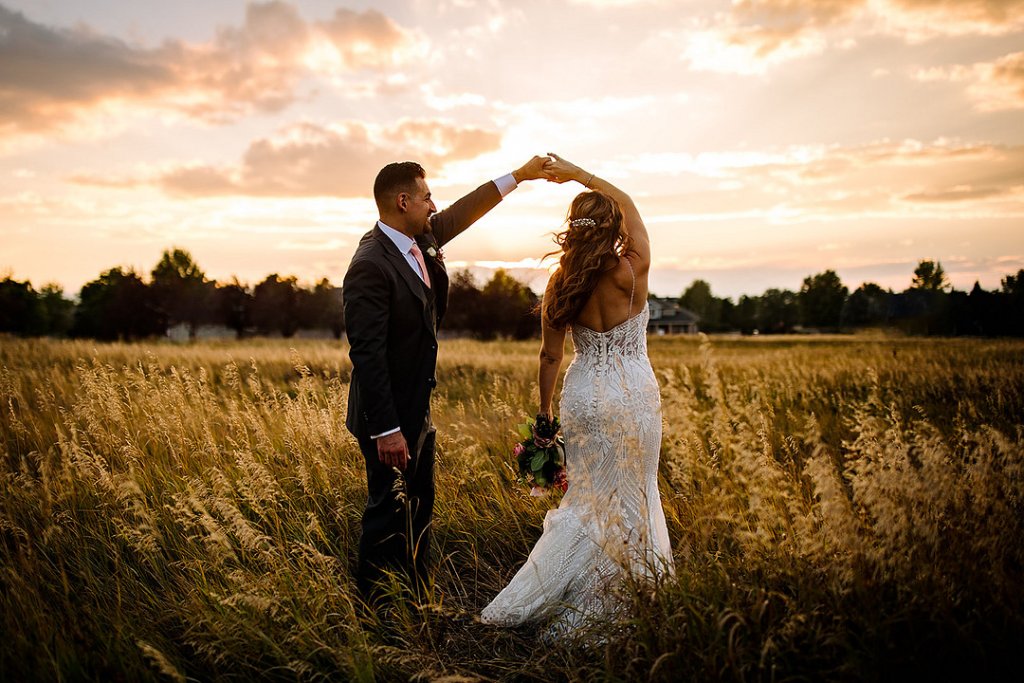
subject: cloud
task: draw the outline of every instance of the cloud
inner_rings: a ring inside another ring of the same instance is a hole
[[[462,126],[431,120],[404,120],[391,127],[379,127],[357,122],[347,122],[330,126],[307,123],[291,125],[270,138],[258,140],[250,145],[238,165],[230,167],[195,164],[176,167],[159,175],[154,181],[166,191],[176,196],[189,197],[236,195],[276,197],[363,197],[368,195],[372,179],[380,168],[389,162],[412,158],[424,164],[430,175],[451,162],[468,159],[499,149],[501,134],[470,126]]]
[[[242,26],[221,28],[209,43],[189,43],[173,40],[156,47],[139,46],[83,27],[59,28],[35,23],[21,14],[0,6],[0,109],[6,114],[0,125],[0,134],[43,133],[66,129],[88,115],[127,106],[168,110],[211,122],[228,120],[255,111],[277,111],[297,100],[300,80],[310,74],[380,72],[402,62],[418,51],[420,38],[373,9],[362,12],[340,9],[327,21],[305,21],[291,4],[276,1],[248,4]]]
[[[958,202],[978,200],[1001,196],[1007,192],[1007,188],[987,187],[976,188],[970,185],[963,185],[943,189],[916,193],[906,195],[905,199],[912,202]]]
[[[961,219],[983,217],[1019,219],[1024,216],[1024,147],[943,140],[926,143],[914,140],[896,141],[884,140],[857,146],[824,145],[792,146],[774,150],[647,156],[619,162],[624,173],[649,173],[672,178],[675,192],[642,196],[647,222],[652,225],[680,223],[766,220],[774,224],[791,224],[838,219],[916,218]]]
[[[923,82],[946,82],[966,84],[966,94],[974,103],[976,109],[989,112],[1024,108],[1024,52],[1017,52],[1005,56],[992,62],[982,62],[971,65],[957,65],[917,70],[912,76],[916,80]]]
[[[886,11],[879,13],[881,18],[888,23],[890,30],[911,39],[924,39],[939,35],[961,35],[972,34],[991,35],[1007,33],[1024,27],[1024,0],[888,0]]]
[[[686,38],[682,58],[691,70],[751,76],[763,74],[778,65],[799,58],[822,53],[828,45],[819,35],[794,33],[790,35],[767,34],[759,28],[734,27],[726,30],[716,28],[693,31]]]
[[[1024,147],[939,140],[931,143],[909,140],[900,142],[883,141],[861,146],[821,148],[799,161],[749,168],[742,173],[748,183],[779,184],[790,197],[787,203],[801,214],[816,213],[824,215],[870,213],[892,214],[928,210],[927,205],[944,204],[942,211],[960,211],[966,215],[982,211],[1020,216],[1024,213]],[[1010,200],[1010,207],[1001,203]]]
[[[822,52],[830,45],[842,48],[850,43],[843,31],[858,23],[864,35],[893,35],[912,43],[940,36],[1007,34],[1024,28],[1024,0],[734,0],[731,10],[704,21],[687,36],[683,57],[693,70],[715,71],[748,75],[760,74],[781,63]]]

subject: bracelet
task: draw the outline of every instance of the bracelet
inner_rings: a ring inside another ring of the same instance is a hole
[[[594,178],[594,174],[592,172],[590,176],[590,177],[586,183],[584,183],[585,187],[590,188],[590,184]]]

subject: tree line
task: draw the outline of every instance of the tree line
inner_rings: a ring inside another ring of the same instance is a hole
[[[0,282],[0,332],[24,336],[63,336],[111,340],[129,340],[165,336],[172,327],[183,325],[192,340],[203,325],[224,326],[240,338],[253,335],[293,337],[299,330],[326,330],[339,339],[345,330],[342,291],[324,278],[311,287],[302,287],[296,277],[271,274],[251,288],[236,279],[225,283],[209,280],[188,251],[176,248],[165,251],[147,279],[133,269],[111,268],[83,286],[77,300],[68,299],[59,285],[47,284],[37,292],[28,281],[18,282],[9,275]],[[449,308],[444,327],[485,339],[500,337],[527,338],[539,333],[538,297],[528,288],[500,269],[482,289],[477,287],[468,271],[457,272],[451,280]]]
[[[895,328],[914,335],[975,336],[1024,336],[1024,269],[1001,279],[1001,290],[986,291],[976,282],[970,292],[952,289],[940,262],[921,259],[914,271],[910,287],[900,293],[873,283],[864,283],[851,293],[833,269],[804,278],[800,291],[769,289],[760,296],[740,296],[737,301],[714,296],[708,283],[703,280],[695,280],[679,298],[680,305],[700,316],[700,330],[707,332],[739,331],[745,334],[788,333],[804,330],[835,332],[870,327]]]
[[[307,288],[300,285],[296,277],[271,274],[251,288],[235,279],[225,283],[209,280],[188,251],[176,248],[165,251],[147,279],[133,270],[115,266],[84,285],[76,301],[66,297],[60,287],[51,283],[36,291],[29,282],[19,282],[8,276],[0,282],[0,332],[26,336],[65,336],[114,341],[166,336],[171,327],[182,325],[194,339],[202,325],[218,325],[233,331],[238,338],[251,335],[293,336],[300,330],[328,330],[337,339],[344,333],[343,292],[326,278]],[[899,293],[868,282],[850,292],[833,269],[804,278],[800,291],[770,288],[759,296],[715,297],[708,282],[696,279],[678,298],[680,305],[697,314],[701,331],[771,334],[808,330],[835,332],[866,327],[897,328],[914,335],[1024,336],[1024,269],[1002,279],[1000,291],[984,291],[977,282],[969,293],[952,289],[940,262],[920,260],[909,288]],[[480,288],[468,270],[455,272],[450,281],[448,310],[444,323],[445,330],[482,339],[538,337],[540,330],[539,297],[528,287],[500,269]]]

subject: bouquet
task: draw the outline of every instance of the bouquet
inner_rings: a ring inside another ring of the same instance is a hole
[[[553,488],[566,492],[568,485],[565,468],[563,437],[559,433],[560,425],[557,416],[550,419],[540,413],[533,422],[526,422],[518,426],[518,433],[523,439],[514,446],[512,454],[517,464],[520,482],[531,486],[531,496],[544,496]]]

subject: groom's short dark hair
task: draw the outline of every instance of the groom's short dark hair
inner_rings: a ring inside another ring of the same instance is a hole
[[[390,163],[382,168],[377,175],[374,184],[373,191],[376,204],[381,209],[385,208],[390,198],[403,191],[412,191],[415,187],[417,178],[425,178],[426,174],[422,166],[412,161]]]

